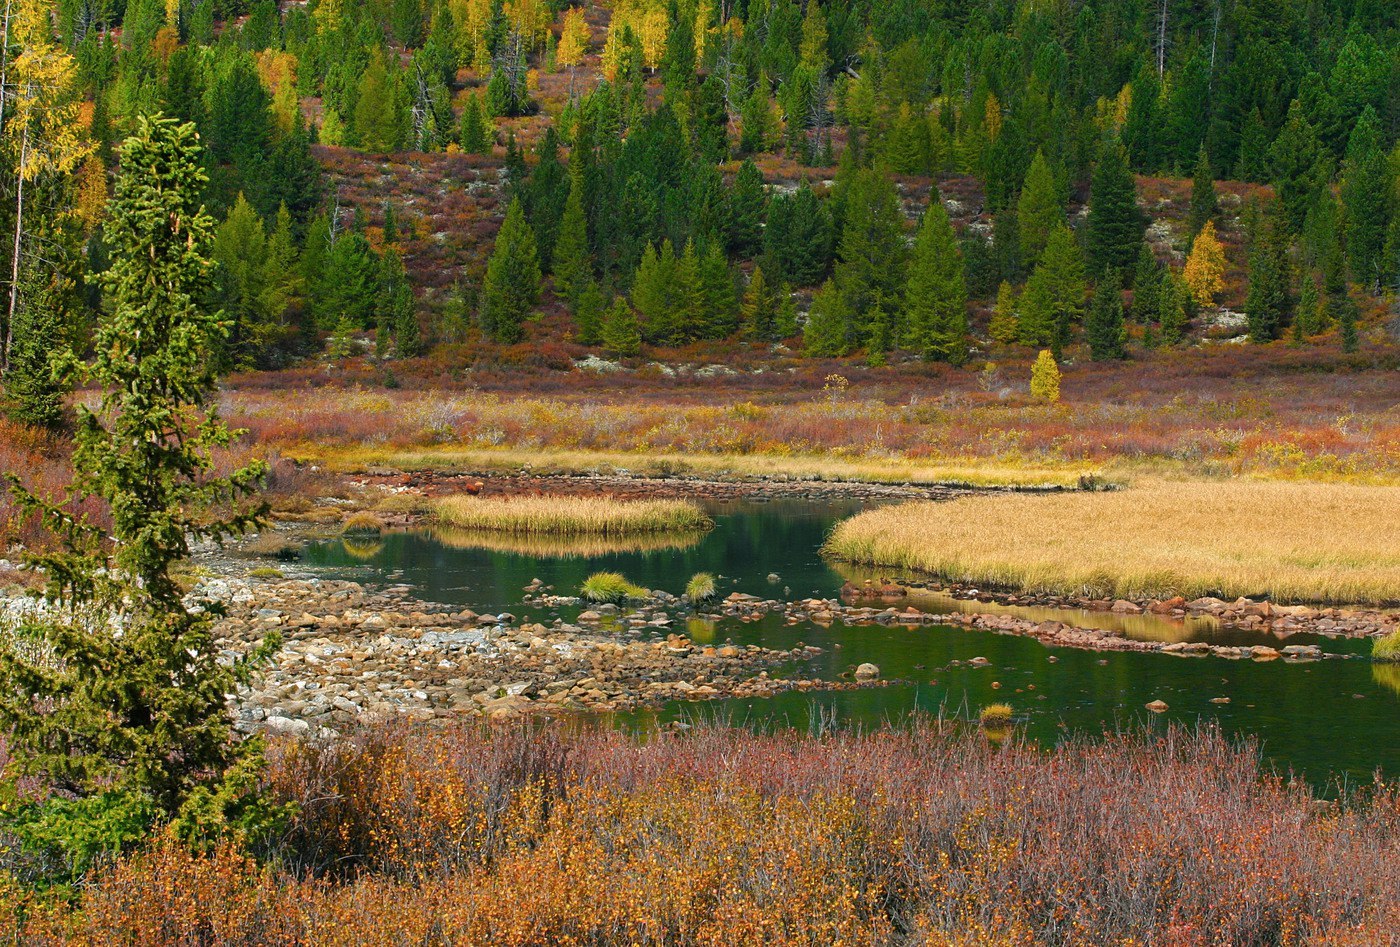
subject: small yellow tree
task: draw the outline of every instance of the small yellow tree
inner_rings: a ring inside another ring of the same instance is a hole
[[[1032,369],[1030,385],[1030,392],[1034,399],[1050,403],[1057,403],[1060,399],[1060,370],[1050,350],[1041,350]]]
[[[1224,275],[1226,264],[1224,250],[1216,234],[1213,222],[1207,221],[1195,239],[1192,250],[1184,269],[1184,277],[1192,296],[1199,305],[1206,306],[1213,305],[1216,294],[1224,289]]]
[[[556,55],[556,60],[560,66],[571,69],[579,64],[586,53],[590,35],[589,27],[586,22],[583,9],[579,7],[571,7],[564,15]]]

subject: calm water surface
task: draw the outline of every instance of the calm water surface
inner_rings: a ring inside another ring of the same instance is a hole
[[[838,677],[866,660],[880,666],[883,677],[901,682],[881,688],[668,706],[654,713],[628,715],[625,723],[718,713],[730,720],[804,727],[817,710],[851,723],[872,724],[899,719],[914,710],[971,716],[989,702],[1009,703],[1029,736],[1047,742],[1068,730],[1092,732],[1164,720],[1218,722],[1228,733],[1257,736],[1273,766],[1299,772],[1320,786],[1337,779],[1367,783],[1378,768],[1389,778],[1400,777],[1400,668],[1374,668],[1368,660],[1332,660],[1298,664],[1049,649],[1034,640],[948,626],[902,627],[786,624],[780,615],[757,621],[677,622],[677,628],[701,642],[755,643],[782,649],[803,641],[826,649],[823,654],[792,669],[803,676]],[[560,594],[573,594],[586,576],[601,569],[620,571],[639,585],[679,593],[692,573],[709,570],[719,576],[721,594],[737,591],[768,597],[832,597],[846,579],[866,576],[822,560],[818,549],[834,522],[862,509],[858,503],[779,501],[713,504],[716,528],[701,538],[650,541],[649,548],[584,548],[428,531],[390,534],[374,541],[326,542],[309,548],[305,562],[321,573],[360,581],[407,584],[423,599],[492,612],[507,610],[524,620],[573,619],[579,608],[548,612],[522,606],[522,587],[538,576]],[[1119,620],[1126,634],[1156,640],[1212,640],[1231,643],[1279,643],[1268,635],[1222,631],[1206,621],[1187,625],[1147,615]],[[1328,652],[1362,655],[1370,643],[1295,635],[1287,643],[1318,643]],[[910,599],[923,610],[944,612],[973,606],[932,595]],[[986,667],[948,667],[950,662],[980,656],[992,662]],[[1142,705],[1157,698],[1170,704],[1167,714],[1151,715]],[[1230,697],[1229,704],[1211,704],[1215,697]]]

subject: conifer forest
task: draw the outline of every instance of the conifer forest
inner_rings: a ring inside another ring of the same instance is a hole
[[[21,945],[926,945],[930,947],[1381,947],[1400,931],[1400,3],[1379,0],[0,0],[0,932]]]

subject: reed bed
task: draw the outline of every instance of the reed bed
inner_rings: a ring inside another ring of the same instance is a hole
[[[1351,484],[1265,481],[1152,481],[1114,492],[1043,495],[979,495],[944,503],[918,502],[866,511],[838,525],[826,545],[827,553],[850,562],[933,574],[952,580],[1054,594],[1081,594],[1099,597],[1266,597],[1275,602],[1383,605],[1400,601],[1400,488]]]
[[[1059,947],[1142,944],[1200,947],[1388,944],[1400,918],[1400,799],[1386,788],[1322,809],[1307,788],[1260,776],[1258,753],[1209,731],[1158,728],[1155,733],[1072,740],[1043,752],[1008,734],[995,746],[983,732],[926,721],[873,732],[759,733],[702,725],[681,736],[555,727],[385,724],[332,744],[276,744],[266,777],[274,799],[299,803],[292,823],[258,865],[227,849],[200,858],[167,843],[88,880],[73,903],[45,909],[0,887],[0,925],[21,944],[256,945],[673,945],[679,947],[806,945]]]
[[[711,528],[712,520],[693,502],[678,500],[620,500],[609,497],[575,497],[571,496],[494,498],[453,496],[443,498],[434,504],[434,516],[439,523],[462,530],[531,535],[605,537],[643,534],[699,532]]]

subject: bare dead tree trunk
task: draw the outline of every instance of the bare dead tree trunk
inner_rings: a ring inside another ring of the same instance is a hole
[[[1169,0],[1161,0],[1161,6],[1158,18],[1157,53],[1157,64],[1159,79],[1164,76],[1169,10]]]
[[[13,327],[19,293],[19,275],[21,259],[21,248],[23,227],[25,168],[27,156],[27,124],[21,134],[20,158],[17,171],[16,215],[13,240],[11,283],[3,349],[3,368],[8,369],[8,357],[12,343]]]

